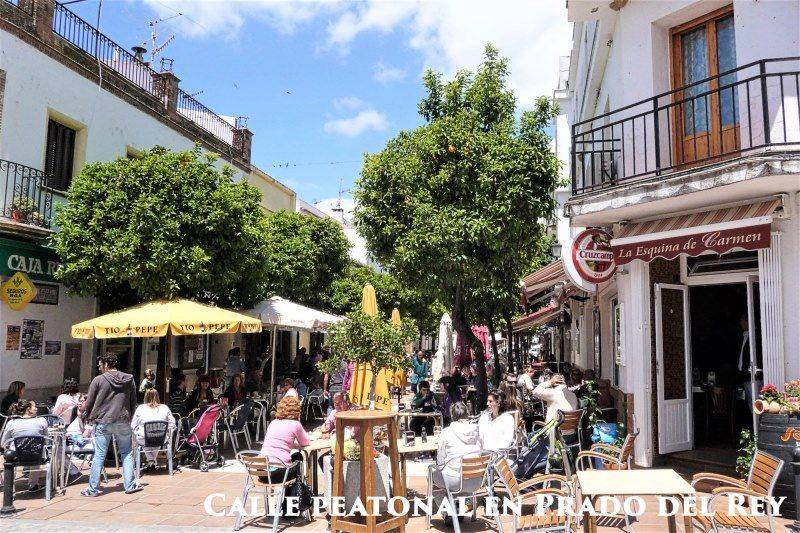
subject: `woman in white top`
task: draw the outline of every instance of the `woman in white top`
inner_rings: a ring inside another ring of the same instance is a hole
[[[145,422],[160,421],[168,423],[167,431],[170,436],[176,427],[176,422],[168,406],[160,403],[159,395],[156,389],[149,389],[145,394],[144,399],[144,403],[138,406],[131,421],[131,425],[137,442],[141,445],[145,444],[144,426]],[[148,461],[152,463],[155,462],[157,451],[145,449],[145,455]]]
[[[57,398],[52,413],[60,417],[65,425],[69,425],[73,420],[76,412],[75,408],[81,402],[81,395],[78,388],[78,383],[76,379],[72,378],[66,378],[63,383],[61,393]]]
[[[514,446],[516,425],[513,414],[509,410],[505,396],[502,391],[493,391],[488,393],[487,404],[487,409],[478,420],[479,433],[482,449],[493,451],[500,451],[508,449]]]

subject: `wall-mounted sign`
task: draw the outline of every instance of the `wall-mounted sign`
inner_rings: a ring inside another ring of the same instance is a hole
[[[20,359],[41,359],[42,355],[44,326],[44,320],[36,320],[24,319],[22,326],[22,333],[21,342]]]
[[[11,276],[16,272],[23,272],[31,279],[38,281],[56,282],[55,273],[59,266],[58,257],[53,249],[29,243],[0,238],[0,275]]]
[[[575,285],[586,291],[595,292],[597,284],[610,280],[613,276],[615,271],[614,254],[610,246],[611,236],[606,232],[597,228],[588,228],[574,237],[571,246],[563,248],[565,270]]]
[[[43,283],[35,283],[36,291],[36,297],[30,302],[35,304],[58,305],[59,301],[59,285]]]
[[[20,348],[20,343],[21,327],[18,325],[7,325],[6,350],[11,351],[18,351]]]
[[[17,272],[10,278],[0,286],[0,299],[5,300],[11,309],[18,311],[24,309],[36,296],[36,288],[26,275],[21,272]]]
[[[44,350],[44,354],[47,356],[55,356],[61,354],[62,348],[61,341],[45,341]]]

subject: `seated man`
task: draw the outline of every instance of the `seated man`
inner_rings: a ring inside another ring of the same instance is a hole
[[[435,411],[435,398],[432,392],[428,381],[421,381],[418,385],[418,390],[411,403],[411,407],[424,413],[431,413]],[[410,428],[416,435],[420,435],[423,427],[426,429],[426,434],[432,435],[435,420],[434,417],[426,416],[411,417]]]

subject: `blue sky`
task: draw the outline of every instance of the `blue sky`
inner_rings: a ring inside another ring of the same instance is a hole
[[[247,116],[249,128],[254,132],[253,163],[295,190],[301,198],[311,202],[337,196],[340,180],[348,190],[357,176],[364,153],[377,151],[400,130],[412,128],[421,123],[415,107],[422,94],[420,76],[428,66],[450,75],[459,68],[474,68],[485,42],[494,42],[511,61],[512,83],[523,105],[539,94],[551,95],[556,82],[558,56],[568,54],[570,33],[563,0],[497,0],[493,2],[465,0],[390,1],[372,0],[359,2],[248,0],[103,0],[101,30],[126,48],[150,40],[150,20],[174,17],[158,24],[159,42],[175,34],[175,38],[160,56],[174,59],[174,71],[187,93],[203,92],[195,97],[220,115]],[[68,6],[92,24],[96,22],[99,0],[88,0]]]

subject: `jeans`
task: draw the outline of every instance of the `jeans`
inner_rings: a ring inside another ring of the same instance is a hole
[[[117,422],[106,424],[95,424],[95,453],[92,460],[88,489],[92,492],[98,491],[102,471],[112,436],[116,438],[116,443],[123,460],[123,477],[125,490],[132,490],[136,483],[134,468],[135,461],[132,451],[132,431],[129,422]]]

